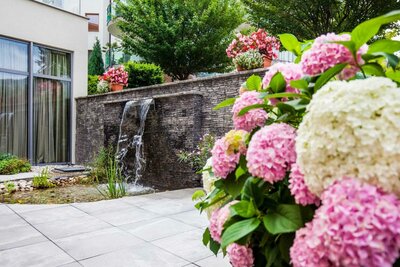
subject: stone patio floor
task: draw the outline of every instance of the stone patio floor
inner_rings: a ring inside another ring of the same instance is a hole
[[[51,266],[76,267],[80,266],[109,267],[195,266],[214,267],[230,266],[228,260],[222,256],[216,257],[202,244],[201,239],[203,231],[208,223],[205,214],[201,215],[193,206],[191,196],[195,189],[185,189],[159,193],[91,203],[77,203],[61,205],[12,205],[0,204],[0,266],[4,267]]]

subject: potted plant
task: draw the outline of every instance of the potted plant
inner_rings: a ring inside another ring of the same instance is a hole
[[[278,57],[278,52],[280,47],[280,43],[276,37],[269,35],[264,29],[260,29],[248,35],[238,34],[236,38],[231,43],[228,47],[226,51],[228,57],[233,59],[237,57],[237,56],[250,50],[257,50],[262,55],[263,61],[263,66],[267,67],[271,66],[272,60]]]
[[[111,91],[122,91],[124,86],[127,86],[128,82],[128,73],[124,70],[124,66],[120,66],[117,68],[113,67],[107,70],[100,78],[100,79],[108,82],[111,89]]]
[[[262,55],[256,50],[252,49],[238,55],[233,59],[233,63],[234,63],[238,71],[248,70],[260,68],[264,66],[264,60]]]

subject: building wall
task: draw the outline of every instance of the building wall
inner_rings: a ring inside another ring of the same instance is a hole
[[[132,100],[138,100],[151,97],[154,101],[146,120],[146,124],[143,138],[147,163],[146,170],[141,182],[164,189],[176,189],[191,186],[199,186],[199,176],[194,174],[187,165],[179,163],[176,153],[180,150],[193,150],[203,134],[210,133],[220,137],[229,130],[233,128],[231,108],[227,108],[216,111],[211,109],[225,99],[237,96],[240,86],[247,78],[253,74],[263,75],[264,69],[227,74],[218,76],[132,89],[118,92],[94,96],[82,97],[77,99],[77,127],[76,158],[78,163],[88,163],[93,159],[100,149],[111,144],[116,148],[123,110],[126,102]],[[135,134],[139,122],[136,115],[132,113],[131,122],[126,125],[131,126],[131,137]],[[132,156],[127,162],[132,162]]]
[[[99,13],[99,32],[88,32],[88,50],[92,50],[92,49],[97,37],[100,41],[101,46],[103,46],[109,42],[109,36],[107,26],[107,7],[110,1],[106,0],[81,0],[81,14],[83,17],[87,13]]]
[[[29,41],[47,46],[70,51],[72,52],[72,79],[73,97],[81,97],[87,95],[87,37],[87,19],[81,16],[58,9],[35,1],[27,0],[2,0],[0,11],[0,35],[25,41]],[[73,105],[72,128],[72,159],[74,162],[75,148],[75,144],[76,106],[74,101]]]

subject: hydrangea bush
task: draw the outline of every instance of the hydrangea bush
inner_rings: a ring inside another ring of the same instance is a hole
[[[199,210],[210,212],[210,225],[204,232],[203,241],[216,255],[221,251],[227,255],[233,267],[268,266],[322,267],[327,266],[363,266],[368,267],[399,266],[400,244],[400,102],[400,72],[396,69],[400,59],[393,53],[400,50],[400,42],[391,40],[372,40],[382,25],[400,20],[400,11],[395,11],[362,23],[350,33],[342,34],[329,33],[314,40],[301,43],[293,35],[283,34],[279,36],[282,45],[297,56],[296,63],[272,65],[263,78],[252,75],[241,88],[239,97],[222,101],[215,109],[233,105],[233,130],[217,141],[212,150],[212,156],[204,170],[213,175],[207,178],[207,193],[198,190],[192,197],[199,202],[195,205]],[[387,64],[382,65],[383,58]]]

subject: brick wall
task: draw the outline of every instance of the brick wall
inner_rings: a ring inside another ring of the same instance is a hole
[[[220,136],[232,128],[230,108],[217,111],[211,109],[224,99],[236,96],[240,85],[252,74],[262,75],[266,70],[256,70],[178,82],[132,89],[102,95],[77,98],[76,162],[81,164],[90,162],[101,148],[110,144],[116,146],[119,133],[119,129],[123,111],[126,102],[132,100],[138,100],[151,97],[154,101],[147,116],[145,131],[143,136],[146,161],[146,170],[140,183],[162,189],[174,189],[198,186],[200,185],[199,175],[195,175],[189,167],[177,161],[176,152],[183,149],[190,150],[194,148],[203,134],[208,133]],[[132,135],[135,134],[139,121],[133,113],[132,122]],[[133,151],[129,151],[128,158],[133,156]],[[129,167],[132,160],[126,160]]]

